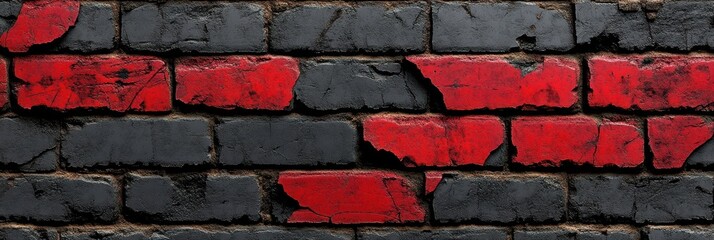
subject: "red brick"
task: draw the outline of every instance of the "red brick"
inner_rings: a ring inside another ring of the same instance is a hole
[[[698,148],[714,136],[714,123],[705,120],[704,118],[696,116],[666,116],[664,117],[657,117],[648,119],[648,127],[649,145],[653,154],[653,166],[657,169],[673,169],[682,168],[691,154]]]
[[[169,111],[171,107],[170,86],[169,74],[165,62],[156,57],[106,55],[102,56],[82,56],[54,55],[50,56],[30,56],[16,58],[14,62],[14,71],[16,76],[21,82],[15,85],[19,107],[30,109],[34,107],[44,107],[58,111],[78,109],[107,109],[118,112],[154,112]]]
[[[516,108],[531,109],[535,107],[540,108],[569,108],[578,102],[577,90],[580,70],[577,60],[565,57],[545,57],[536,62],[523,59],[513,59],[497,56],[416,56],[406,58],[417,65],[423,75],[430,80],[443,95],[446,108],[452,110],[467,110]],[[521,67],[516,66],[521,63]]]
[[[280,173],[278,182],[283,188],[286,194],[297,201],[300,206],[288,219],[288,223],[321,223],[344,224],[375,223],[394,223],[423,222],[425,218],[425,211],[419,203],[411,183],[403,177],[393,173],[381,171],[290,171]]]
[[[504,124],[496,117],[448,117],[432,115],[421,116],[413,115],[377,115],[366,118],[363,124],[365,141],[369,142],[378,150],[385,150],[394,154],[407,166],[413,167],[422,166],[435,166],[439,167],[450,166],[473,165],[484,166],[490,155],[504,143]]]
[[[596,107],[615,107],[623,109],[656,110],[677,109],[679,108],[703,110],[714,110],[714,77],[714,58],[709,57],[623,56],[598,56],[588,60],[590,72],[590,87],[592,91],[588,96],[590,105]]]
[[[576,165],[591,165],[597,167],[613,166],[622,167],[636,167],[644,162],[644,139],[642,133],[635,122],[601,120],[584,116],[563,116],[561,117],[526,117],[514,119],[512,123],[512,141],[517,150],[513,162],[527,166],[543,166],[547,167],[560,166],[566,161]]]
[[[239,56],[230,56],[226,57],[195,57],[178,59],[176,69],[176,97],[179,101],[191,105],[200,105],[229,110],[238,108],[264,110],[285,110],[290,107],[293,96],[293,88],[299,75],[298,61],[288,57],[279,57],[267,56],[261,57]]]
[[[74,25],[79,13],[80,1],[64,0],[26,0],[23,4],[17,19],[12,27],[5,32],[0,37],[0,45],[7,48],[11,52],[27,52],[31,46],[41,44],[49,43],[65,34],[70,27]]]
[[[445,172],[439,171],[428,171],[424,173],[425,175],[425,184],[424,182],[425,188],[425,195],[428,195],[434,192],[443,178]]]
[[[9,87],[8,86],[8,73],[7,64],[5,60],[1,58],[0,59],[0,108],[4,108],[8,102],[8,93],[7,91]]]

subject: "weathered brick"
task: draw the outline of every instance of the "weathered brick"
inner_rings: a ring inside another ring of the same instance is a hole
[[[517,151],[512,162],[527,166],[542,166],[547,167],[560,166],[566,163],[578,165],[589,165],[597,167],[615,166],[620,167],[636,167],[644,162],[644,137],[636,122],[630,121],[612,121],[605,119],[598,119],[587,116],[555,116],[551,117],[522,117],[512,120],[512,141]]]
[[[6,168],[16,169],[27,172],[46,171],[56,170],[58,157],[56,153],[58,144],[57,139],[59,138],[60,126],[47,121],[43,121],[20,118],[4,118],[0,120],[0,165]]]
[[[244,52],[266,52],[264,6],[255,3],[221,2],[216,3],[196,1],[183,1],[185,2],[149,3],[126,3],[122,5],[121,37],[123,45],[131,50],[157,52],[179,51],[184,52],[219,53]]]
[[[491,166],[503,166],[506,159],[505,148],[503,148],[505,133],[504,125],[499,118],[486,116],[480,117],[451,117],[432,115],[376,115],[366,118],[363,123],[364,139],[378,150],[384,150],[390,152],[402,161],[404,165],[411,167],[434,166],[442,167],[447,166],[462,166],[466,165]]]
[[[70,232],[62,234],[62,240],[96,240],[100,239],[105,240],[161,240],[165,239],[178,240],[191,240],[195,239],[216,240],[232,239],[289,240],[320,239],[331,240],[352,240],[352,233],[333,231],[320,229],[302,228],[259,227],[251,228],[244,228],[225,230],[205,230],[193,228],[182,227],[153,232],[133,232],[111,231]]]
[[[8,73],[8,69],[6,60],[2,58],[0,58],[0,109],[2,109],[6,107],[9,102],[8,87],[9,80]],[[2,6],[1,4],[0,7]]]
[[[453,56],[417,56],[407,57],[407,60],[415,64],[421,72],[442,93],[446,109],[453,110],[498,109],[509,108],[531,109],[543,108],[570,108],[578,102],[578,82],[580,71],[578,60],[567,57],[547,57],[533,58],[490,56]]]
[[[562,229],[549,229],[546,228],[542,229],[519,229],[515,230],[513,240],[540,240],[544,239],[551,240],[639,240],[639,235],[637,232],[624,230],[612,229],[604,229],[592,230],[582,229],[578,230]]]
[[[39,229],[16,227],[4,227],[0,229],[0,239],[7,240],[55,240],[59,239],[59,235],[56,230],[52,229]]]
[[[415,3],[397,3],[386,6],[380,3],[359,3],[353,6],[348,6],[341,4],[310,4],[297,6],[281,11],[275,12],[270,28],[270,37],[271,49],[282,52],[306,51],[315,52],[423,52],[425,48],[428,16],[426,14],[424,1]]]
[[[647,227],[644,232],[648,240],[705,240],[714,239],[714,231],[711,230],[711,228],[688,228],[666,227]]]
[[[575,15],[576,19],[575,24],[577,44],[622,50],[634,51],[647,49],[652,47],[654,42],[652,38],[646,14],[644,11],[627,12],[619,10],[617,3],[608,3],[594,2],[588,0],[575,3]]]
[[[297,60],[287,57],[281,57],[265,56],[261,57],[241,56],[229,56],[225,57],[195,57],[178,59],[175,67],[176,77],[176,100],[189,105],[200,105],[222,109],[231,110],[237,108],[263,110],[288,110],[291,106],[293,95],[293,88],[299,76],[299,68]]]
[[[380,61],[332,60],[322,61],[302,61],[301,74],[295,87],[296,99],[309,108],[319,110],[337,110],[348,109],[352,110],[369,109],[386,109],[425,110],[427,105],[427,96],[426,89],[418,81],[417,77],[405,70],[399,62]]]
[[[588,95],[589,106],[600,107],[611,107],[629,110],[653,110],[688,109],[709,111],[714,110],[714,82],[709,76],[714,74],[714,58],[699,56],[686,57],[682,56],[660,56],[650,55],[628,56],[604,55],[590,58],[588,62],[590,73],[589,85],[592,90]]]
[[[13,25],[16,20],[22,6],[22,0],[5,0],[0,2],[0,35],[6,31]]]
[[[359,231],[357,240],[401,240],[405,239],[418,240],[505,240],[509,239],[509,231],[504,228],[480,227],[470,227],[466,228],[418,230],[371,230]]]
[[[649,145],[653,155],[652,165],[657,169],[677,169],[685,166],[698,167],[711,167],[714,163],[714,141],[712,141],[714,134],[714,123],[707,119],[697,116],[665,116],[663,117],[655,117],[648,119],[648,125]]]
[[[216,134],[218,145],[218,159],[220,164],[227,165],[281,165],[285,166],[294,165],[340,165],[351,164],[356,161],[357,133],[356,128],[346,121],[319,121],[297,118],[251,119],[247,118],[231,120],[220,124],[216,127]]]
[[[558,179],[550,177],[512,176],[467,176],[451,175],[445,175],[434,192],[433,205],[434,217],[437,222],[450,222],[456,223],[471,222],[502,223],[518,223],[525,222],[532,223],[559,222],[565,218],[565,190],[563,185]]]
[[[162,112],[171,110],[171,101],[169,81],[169,73],[165,62],[158,58],[152,57],[113,55],[86,56],[56,55],[19,57],[14,59],[14,73],[20,82],[14,84],[18,103],[21,108],[28,109],[40,107],[58,111],[63,111],[79,109],[105,109],[117,112]]]
[[[62,146],[62,155],[70,168],[83,168],[117,166],[151,166],[180,167],[188,165],[197,165],[207,163],[210,159],[209,153],[212,143],[208,124],[205,120],[195,119],[180,119],[174,120],[164,119],[138,120],[121,119],[117,120],[107,120],[88,123],[80,127],[72,127],[64,138]]]
[[[33,1],[24,1],[17,17],[12,26],[0,35],[0,45],[6,48],[11,52],[25,52],[29,50],[31,46],[49,43],[59,38],[65,34],[70,27],[74,26],[78,16],[80,8],[80,2],[75,0],[58,1],[54,0],[37,0]]]
[[[480,3],[458,2],[439,2],[433,4],[432,11],[433,27],[432,40],[433,50],[439,52],[506,52],[514,50],[537,51],[567,51],[574,47],[573,28],[569,16],[563,13],[568,11],[568,5],[562,4],[554,4],[550,7],[541,7],[536,3],[520,2],[498,3],[486,2]]]
[[[0,177],[0,206],[0,220],[27,222],[75,223],[82,222],[103,223],[115,221],[119,214],[119,196],[114,182],[107,178],[102,177],[82,178],[68,178],[56,176],[39,175],[12,177]]]
[[[260,219],[260,198],[261,194],[256,176],[236,176],[232,175],[220,176],[201,174],[189,174],[174,176],[142,176],[133,174],[128,177],[125,190],[125,207],[133,218],[144,221],[167,222],[212,221],[226,222],[245,221],[255,222]]]
[[[636,190],[636,178],[616,176],[592,175],[579,176],[572,177],[569,182],[569,217],[577,221],[593,223],[603,221],[612,223],[621,222],[627,222],[632,220],[635,212]]]
[[[107,3],[93,2],[82,2],[76,22],[75,26],[69,29],[65,35],[57,41],[56,48],[60,50],[83,52],[87,52],[106,51],[114,48],[114,40],[116,36],[115,24],[116,18],[112,5]]]
[[[279,174],[278,182],[286,194],[295,200],[300,207],[291,213],[287,219],[287,223],[320,223],[343,224],[376,223],[398,223],[423,222],[425,218],[425,211],[420,204],[410,182],[405,178],[394,173],[382,171],[286,171]]]

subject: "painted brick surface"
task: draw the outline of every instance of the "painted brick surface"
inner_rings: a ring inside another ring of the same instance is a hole
[[[640,238],[638,233],[631,231],[614,229],[596,230],[579,230],[579,231],[563,229],[519,229],[514,231],[514,240],[537,240],[541,239],[558,240],[635,240]]]
[[[483,228],[473,227],[475,228],[451,229],[419,230],[390,231],[380,230],[368,230],[358,233],[359,239],[370,240],[396,240],[403,239],[426,240],[445,240],[449,239],[454,240],[464,240],[468,239],[473,240],[504,240],[508,239],[508,233],[506,229],[502,228]]]
[[[0,120],[0,164],[9,168],[28,172],[51,171],[56,169],[58,157],[57,152],[59,144],[60,130],[60,125],[46,121],[17,118],[4,118]]]
[[[653,153],[653,166],[658,169],[674,169],[681,168],[685,166],[702,167],[707,167],[711,166],[714,160],[712,153],[712,147],[714,147],[711,140],[714,136],[714,125],[706,118],[694,116],[666,116],[664,117],[657,117],[648,119],[649,139],[649,146]]]
[[[75,25],[80,11],[80,1],[70,0],[66,1],[46,0],[36,0],[32,1],[24,1],[16,19],[10,27],[0,35],[0,45],[11,52],[25,52],[35,45],[50,43],[65,34],[69,28]]]

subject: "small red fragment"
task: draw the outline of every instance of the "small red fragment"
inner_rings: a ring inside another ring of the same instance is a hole
[[[201,105],[230,110],[238,108],[260,110],[285,110],[290,107],[293,96],[293,88],[299,76],[299,68],[297,59],[286,57],[263,56],[259,57],[245,56],[230,56],[226,57],[195,57],[178,59],[176,69],[176,98],[181,102],[192,105]]]
[[[443,178],[443,176],[445,172],[437,171],[428,171],[424,173],[425,175],[425,195],[428,195],[434,192]]]
[[[288,219],[288,223],[321,223],[344,224],[375,223],[394,223],[423,222],[425,218],[425,211],[420,205],[409,181],[403,177],[393,173],[382,171],[288,171],[280,173],[278,182],[283,188],[286,194],[297,201],[301,208],[293,212]]]
[[[407,166],[413,167],[420,166],[450,166],[473,165],[483,166],[491,153],[502,145],[504,140],[504,125],[498,117],[459,117],[400,115],[377,115],[366,118],[363,124],[365,141],[371,143],[376,149],[389,151],[394,154]]]
[[[696,116],[666,116],[664,117],[656,117],[648,119],[648,128],[649,144],[654,156],[653,161],[654,168],[659,169],[673,169],[682,168],[691,154],[699,147],[705,143],[714,136],[714,123],[706,121],[704,118]]]
[[[590,71],[590,87],[592,91],[588,96],[590,105],[596,107],[615,107],[623,109],[658,110],[685,108],[701,110],[714,110],[714,77],[714,57],[668,57],[646,56],[597,56],[588,60]]]
[[[565,57],[545,57],[539,62],[529,62],[522,60],[510,59],[498,56],[413,56],[406,59],[417,65],[423,75],[435,85],[443,95],[446,108],[452,110],[468,110],[487,109],[549,107],[554,108],[567,108],[573,106],[578,100],[577,91],[580,68],[577,60]],[[518,62],[527,63],[523,70],[513,65]]]
[[[526,117],[514,119],[512,123],[512,141],[517,150],[517,154],[512,161],[527,166],[541,166],[546,167],[561,166],[565,161],[577,165],[591,165],[597,167],[613,166],[622,167],[636,167],[644,162],[644,139],[642,133],[635,123],[623,121],[616,122],[604,120],[600,122],[596,119],[584,116],[566,117]]]
[[[34,107],[46,107],[53,110],[62,111],[77,109],[93,109],[104,108],[118,112],[134,111],[139,112],[159,112],[171,110],[170,82],[168,70],[165,62],[158,58],[138,56],[116,56],[112,55],[94,56],[47,55],[49,56],[35,56],[19,57],[14,60],[14,67],[15,75],[22,82],[15,85],[19,107],[30,109]]]
[[[4,59],[0,58],[0,108],[4,108],[8,102],[8,70],[6,61]]]
[[[27,52],[31,46],[41,44],[49,43],[59,38],[65,34],[72,25],[73,27],[78,16],[80,8],[80,2],[75,0],[25,0],[22,6],[18,17],[13,26],[0,36],[0,45],[7,48],[11,52]]]

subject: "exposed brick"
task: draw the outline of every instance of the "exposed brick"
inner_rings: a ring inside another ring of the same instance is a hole
[[[8,69],[6,60],[2,58],[0,58],[0,109],[2,109],[7,106],[9,102],[8,89],[9,78],[8,77]]]
[[[405,239],[418,240],[505,240],[509,239],[509,231],[504,228],[482,227],[467,227],[469,228],[447,229],[413,230],[373,230],[359,231],[357,240],[401,240]]]
[[[512,142],[517,152],[512,162],[527,166],[540,166],[547,167],[560,166],[566,163],[578,165],[590,165],[596,167],[614,166],[619,167],[636,167],[644,162],[644,137],[637,124],[633,121],[612,121],[605,119],[601,120],[586,116],[556,116],[552,117],[525,117],[517,118],[512,121]]]
[[[381,171],[288,171],[280,173],[278,181],[287,195],[297,201],[300,207],[288,217],[287,222],[292,223],[321,223],[344,224],[373,223],[396,223],[423,222],[425,218],[425,211],[420,204],[410,182],[405,178],[394,173]]]
[[[7,240],[55,240],[59,239],[59,235],[56,230],[48,229],[50,230],[42,229],[25,228],[17,227],[4,227],[0,229],[0,239]]]
[[[176,99],[183,103],[191,105],[200,105],[229,110],[237,108],[263,110],[288,110],[291,106],[293,95],[293,88],[299,76],[299,70],[298,61],[292,58],[267,56],[262,57],[240,56],[229,56],[225,57],[202,57],[182,58],[177,61],[175,70],[176,74]]]
[[[546,228],[542,229],[519,229],[515,230],[513,240],[540,240],[544,239],[553,240],[639,240],[639,235],[637,232],[624,230],[612,229],[605,229],[591,230],[583,229],[579,230],[561,229],[549,229]]]
[[[434,115],[376,115],[366,118],[363,123],[364,139],[378,150],[384,150],[392,153],[407,166],[412,167],[435,166],[439,167],[472,165],[485,166],[503,166],[506,157],[505,150],[502,146],[504,142],[505,132],[504,125],[499,118],[487,116],[477,117],[450,117]]]
[[[75,0],[67,0],[63,1],[51,0],[36,0],[32,1],[24,1],[16,20],[13,25],[0,36],[0,45],[6,48],[11,52],[25,52],[29,50],[31,46],[49,43],[64,35],[70,27],[74,26],[78,16],[80,8],[80,2]]]
[[[631,51],[642,50],[653,47],[653,42],[646,13],[642,11],[628,12],[619,10],[617,3],[607,3],[593,2],[589,0],[575,3],[575,15],[576,19],[575,24],[577,44]]]
[[[321,121],[310,120],[306,118],[275,118],[271,119],[247,118],[245,119],[236,119],[221,123],[216,128],[216,134],[218,145],[218,159],[221,165],[279,165],[283,166],[310,165],[341,165],[350,164],[356,162],[357,130],[348,121],[333,121],[329,120]]]
[[[57,156],[56,152],[58,144],[57,139],[59,138],[60,126],[56,124],[46,121],[33,120],[21,118],[2,118],[0,121],[0,164],[5,168],[17,169],[25,172],[48,171],[55,170],[57,166]]]
[[[714,231],[711,230],[711,228],[687,228],[665,227],[649,227],[644,230],[644,235],[646,235],[648,240],[705,240],[714,239]]]
[[[458,2],[433,3],[432,12],[433,26],[432,40],[433,50],[439,52],[506,52],[514,50],[537,51],[567,51],[574,47],[574,40],[572,35],[573,27],[568,16],[558,9],[569,9],[569,5],[561,4],[552,4],[551,8],[542,7],[536,3],[520,2],[498,3],[486,2],[480,3]]]
[[[0,33],[3,33],[9,29],[13,25],[17,18],[21,9],[22,5],[22,0],[5,0],[0,2]]]
[[[181,1],[183,2],[151,3],[126,3],[122,5],[121,37],[123,45],[132,50],[158,52],[178,51],[183,52],[220,53],[245,52],[266,52],[264,8],[262,5],[253,3],[223,2]]]
[[[657,169],[677,169],[686,166],[700,166],[709,167],[714,164],[713,153],[714,141],[711,140],[714,136],[714,124],[707,119],[696,116],[666,116],[662,117],[656,117],[648,119],[648,125],[649,145],[653,155],[652,165]]]
[[[289,240],[319,239],[330,240],[351,240],[353,234],[344,232],[333,231],[320,229],[302,228],[259,227],[251,228],[244,228],[225,230],[205,230],[185,227],[183,228],[167,229],[162,231],[152,232],[133,232],[109,231],[74,232],[62,234],[62,240],[99,240],[97,239],[117,240],[172,239],[179,240],[202,239],[210,240],[229,239],[245,239],[276,240],[280,239]]]
[[[62,146],[62,155],[69,167],[74,168],[109,167],[114,166],[151,166],[180,167],[188,165],[197,165],[207,163],[210,159],[209,153],[212,143],[207,122],[199,119],[179,119],[175,120],[165,119],[137,120],[120,119],[92,122],[79,127],[72,127],[64,138]]]
[[[565,216],[565,190],[563,185],[558,179],[550,177],[512,176],[475,176],[445,175],[434,192],[433,205],[433,212],[435,220],[442,223],[484,222],[489,223],[517,223],[524,222],[533,223],[556,222],[563,220]]]
[[[432,84],[442,93],[446,108],[450,110],[465,110],[488,109],[520,108],[524,109],[545,108],[570,108],[578,102],[578,96],[577,92],[580,73],[579,63],[576,59],[567,57],[549,57],[531,58],[492,56],[420,56],[406,57],[409,61],[417,65],[423,76],[431,80]]]
[[[275,12],[270,28],[271,49],[282,52],[306,51],[315,52],[423,52],[425,48],[428,16],[425,10],[425,2],[415,3],[397,3],[386,6],[380,3],[359,3],[353,6],[338,4],[310,4],[293,7],[283,11]]]
[[[116,18],[112,5],[108,3],[92,2],[82,2],[80,7],[79,14],[77,18],[75,26],[69,29],[66,34],[57,42],[56,47],[58,50],[62,50],[82,52],[87,52],[106,51],[114,48],[114,40],[116,36],[115,24]]]
[[[41,107],[57,111],[63,111],[79,109],[106,109],[117,112],[162,112],[171,110],[171,101],[169,81],[169,73],[165,62],[158,58],[137,56],[117,56],[113,55],[91,56],[50,55],[46,56],[31,56],[14,58],[14,72],[20,82],[13,85],[17,95],[17,101],[20,107],[26,109]]]
[[[594,175],[585,175],[571,178],[569,182],[569,217],[577,221],[593,223],[603,221],[612,223],[621,222],[627,222],[633,219],[635,211],[635,200],[637,188],[635,187],[636,179],[629,177]]]
[[[58,176],[34,175],[33,176],[5,177],[0,177],[0,206],[0,220],[23,222],[76,223],[80,222],[105,223],[115,221],[119,214],[119,198],[117,189],[113,181],[103,177],[81,178],[67,178]]]
[[[252,222],[260,220],[260,193],[257,177],[253,176],[237,176],[233,175],[219,176],[200,174],[190,174],[175,176],[143,176],[131,174],[127,179],[125,191],[125,207],[133,218],[143,221],[174,222],[205,221],[233,222],[238,221],[248,221]]]
[[[406,71],[399,62],[381,61],[331,60],[321,61],[302,61],[301,74],[295,87],[296,99],[309,108],[319,110],[335,110],[348,109],[352,110],[369,109],[387,109],[420,110],[426,109],[427,103],[427,96],[426,89],[420,85],[416,76]]]
[[[708,57],[660,56],[649,55],[645,56],[626,56],[604,55],[590,58],[588,62],[590,73],[590,87],[593,91],[588,94],[589,104],[595,107],[611,107],[629,110],[660,110],[675,109],[714,110],[714,82],[709,76],[714,74],[714,58]]]

